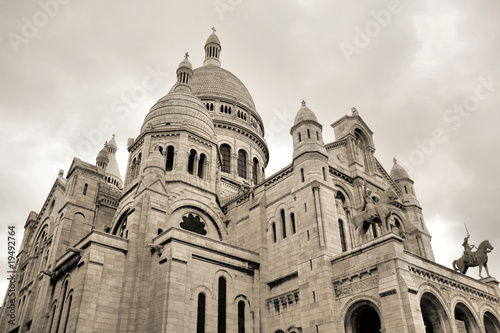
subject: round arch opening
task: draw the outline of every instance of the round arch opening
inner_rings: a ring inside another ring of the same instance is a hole
[[[368,301],[361,301],[352,305],[349,309],[346,315],[345,322],[345,333],[377,333],[381,332],[382,327],[379,313],[375,305]]]
[[[478,324],[474,317],[472,313],[466,305],[462,303],[457,303],[454,310],[455,324],[457,328],[458,332],[471,333],[479,333],[480,331]]]
[[[448,317],[440,301],[432,293],[426,292],[421,296],[420,306],[426,333],[445,333],[452,332]]]
[[[484,315],[483,319],[485,330],[486,333],[500,333],[500,323],[498,319],[491,313],[487,311]]]

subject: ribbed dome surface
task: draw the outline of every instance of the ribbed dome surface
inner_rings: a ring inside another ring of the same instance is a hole
[[[97,160],[104,160],[109,161],[109,154],[106,148],[107,147],[103,147],[99,152],[97,156]]]
[[[303,121],[313,121],[318,122],[318,120],[314,112],[305,105],[305,102],[302,102],[302,106],[297,113],[294,121],[294,125],[296,125]]]
[[[394,164],[391,170],[390,175],[393,180],[405,179],[410,179],[409,175],[408,174],[404,168],[398,164],[396,160],[394,160]]]
[[[199,67],[194,70],[191,86],[193,94],[198,97],[206,97],[211,96],[225,98],[239,102],[255,111],[255,106],[252,98],[246,87],[244,85],[237,77],[230,72],[218,66],[209,66],[211,65]]]
[[[162,98],[154,105],[146,116],[141,131],[142,133],[151,126],[155,129],[176,126],[180,127],[185,125],[189,128],[193,129],[210,138],[215,136],[213,121],[204,106],[199,99],[194,96],[188,91],[172,91]]]

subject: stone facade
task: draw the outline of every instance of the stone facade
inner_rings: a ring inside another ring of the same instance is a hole
[[[495,278],[476,280],[435,263],[429,235],[411,177],[396,162],[388,174],[375,157],[373,133],[353,107],[352,113],[332,123],[336,141],[323,143],[323,127],[303,101],[290,132],[294,146],[293,163],[265,179],[265,170],[269,157],[262,120],[248,91],[238,78],[220,66],[221,43],[214,32],[206,41],[204,66],[193,70],[187,57],[180,63],[175,86],[151,108],[137,137],[128,141],[129,158],[124,180],[120,176],[115,158],[116,146],[114,138],[100,151],[94,165],[75,158],[66,176],[60,173],[41,211],[30,213],[25,225],[25,235],[17,259],[15,319],[9,322],[10,297],[6,295],[1,312],[0,332],[228,332],[310,333],[327,332],[456,332],[483,333],[500,332],[500,292]]]

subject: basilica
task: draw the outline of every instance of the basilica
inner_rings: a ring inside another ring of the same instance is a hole
[[[221,66],[221,43],[214,31],[206,40],[204,65],[194,69],[186,54],[176,70],[177,82],[147,113],[136,137],[128,139],[127,147],[118,147],[113,135],[92,162],[75,158],[66,174],[61,170],[39,212],[30,212],[25,223],[24,238],[16,258],[15,296],[6,294],[0,313],[0,332],[161,332],[184,333],[373,333],[377,332],[398,333],[500,333],[500,290],[494,277],[475,279],[435,262],[429,234],[412,178],[396,160],[388,173],[376,158],[373,133],[355,108],[331,124],[336,141],[323,142],[323,126],[305,102],[299,103],[290,135],[293,145],[293,162],[269,177],[265,172],[270,156],[265,137],[265,127],[247,88],[235,75]],[[115,155],[118,149],[128,149],[128,162],[122,178]]]

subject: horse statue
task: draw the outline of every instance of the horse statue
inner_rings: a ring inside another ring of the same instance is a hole
[[[380,225],[384,234],[391,231],[394,223],[393,224],[392,214],[397,211],[393,204],[398,197],[396,193],[391,189],[387,189],[380,195],[380,199],[376,202],[371,198],[371,191],[365,188],[364,201],[364,206],[357,214],[353,216],[353,223],[359,231],[362,239],[371,224],[375,224]]]
[[[494,248],[493,247],[488,240],[483,240],[477,248],[476,252],[471,251],[472,255],[465,253],[460,259],[454,260],[452,264],[455,271],[458,271],[465,275],[469,267],[479,266],[479,277],[482,278],[482,268],[484,267],[489,278],[490,276],[487,264],[488,260],[487,253],[491,252]]]

